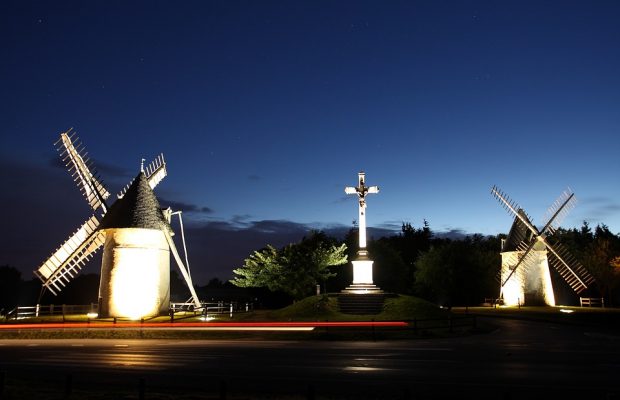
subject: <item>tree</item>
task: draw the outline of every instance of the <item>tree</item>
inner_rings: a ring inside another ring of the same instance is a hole
[[[370,242],[368,249],[374,262],[373,269],[374,274],[373,279],[376,284],[383,289],[389,292],[400,293],[408,293],[411,291],[412,275],[411,270],[404,262],[398,251],[391,244],[390,238],[381,238],[381,239]]]
[[[2,315],[9,311],[16,306],[19,300],[20,286],[22,282],[21,277],[21,273],[16,269],[7,265],[0,266],[0,315]]]
[[[232,271],[236,275],[230,282],[239,287],[266,287],[273,291],[279,290],[282,285],[282,280],[283,272],[282,261],[278,252],[273,246],[269,245],[264,249],[253,252],[250,257],[244,260],[244,266]]]
[[[489,243],[493,242],[494,238],[485,239],[478,234],[461,241],[449,241],[433,247],[427,252],[421,255],[416,264],[417,270],[415,275],[417,288],[424,295],[449,306],[456,304],[468,305],[473,304],[488,296],[494,289],[495,285],[494,278],[500,265],[499,255],[496,250],[489,250]]]
[[[325,292],[332,291],[339,291],[351,284],[353,277],[353,273],[350,262],[346,267],[339,266],[337,269],[338,273],[328,279],[325,285],[326,285]],[[355,228],[350,228],[345,236],[343,241],[346,246],[346,255],[348,259],[355,259],[359,245],[359,231]]]
[[[567,247],[569,251],[595,278],[594,291],[591,295],[595,295],[597,288],[600,296],[606,297],[610,304],[613,302],[614,289],[620,286],[620,277],[614,265],[614,258],[620,255],[620,236],[612,234],[606,225],[602,224],[597,225],[593,230],[589,225],[587,221],[584,221],[580,229],[566,229],[560,228],[552,236],[565,247]]]
[[[184,279],[180,275],[176,269],[170,269],[170,297],[171,301],[176,302],[185,302],[191,295],[186,283]]]
[[[593,239],[586,248],[582,258],[584,267],[592,273],[596,280],[596,283],[601,292],[601,296],[606,298],[611,301],[613,292],[620,284],[620,272],[617,267],[618,261],[618,254],[620,251],[620,239],[609,231],[608,227],[604,225],[598,225],[595,229]]]
[[[236,276],[230,282],[238,287],[266,287],[272,291],[281,291],[287,293],[296,300],[302,299],[312,293],[318,283],[322,283],[336,274],[331,271],[329,267],[347,263],[346,244],[336,245],[335,240],[328,238],[323,232],[313,232],[309,237],[305,237],[298,243],[288,245],[277,251],[271,244],[265,249],[253,252],[249,258],[245,260],[243,267],[232,270]]]
[[[214,277],[209,280],[205,287],[210,288],[221,288],[225,286],[228,282],[225,282],[216,277]]]
[[[96,304],[98,301],[98,291],[100,282],[100,278],[99,274],[89,273],[87,274],[80,274],[71,280],[57,295],[53,295],[50,291],[45,291],[40,300],[40,304],[87,304],[92,303]],[[36,279],[37,286],[40,288],[40,283],[38,279]],[[25,303],[26,304],[33,304],[36,299],[35,297],[34,301]]]
[[[432,234],[428,222],[424,219],[424,226],[418,229],[414,228],[411,223],[403,223],[401,227],[401,235],[391,237],[394,246],[398,251],[400,253],[403,260],[412,270],[415,268],[415,262],[420,254],[421,253],[428,250],[431,245]]]

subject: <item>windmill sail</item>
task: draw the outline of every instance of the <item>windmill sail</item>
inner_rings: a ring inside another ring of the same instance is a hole
[[[77,141],[77,137],[70,131],[61,134],[61,137],[57,143],[60,154],[73,177],[78,187],[94,211],[103,206],[105,213],[105,200],[109,197],[110,193],[105,188],[99,178],[98,178],[94,169],[89,168],[90,162],[84,149],[79,142],[76,148],[73,141]]]
[[[162,153],[156,157],[156,159],[147,166],[144,170],[146,176],[150,186],[152,190],[157,186],[162,179],[167,176],[166,164]]]
[[[515,273],[517,273],[517,279],[522,282],[525,280],[525,277],[529,268],[535,261],[534,257],[532,255],[532,251],[535,247],[537,241],[531,241],[529,245],[522,241],[517,247],[518,255],[511,255],[509,262],[511,266],[511,272],[505,277],[501,283],[502,288],[506,284]]]
[[[105,237],[104,233],[97,230],[99,223],[98,219],[93,215],[66,241],[35,271],[35,275],[42,281],[44,287],[48,289],[55,295],[74,277],[88,260],[93,257],[97,250],[103,245]]]
[[[516,202],[512,200],[505,194],[494,185],[491,192],[493,196],[497,198],[500,203],[507,211],[511,215],[518,218],[523,224],[535,234],[539,234],[537,230],[531,223],[532,218],[527,215],[523,210]]]
[[[510,269],[500,282],[502,288],[514,276],[519,282],[524,283],[529,268],[535,261],[532,255],[532,251],[537,242],[531,229],[532,223],[526,213],[520,208],[518,208],[513,224],[506,239],[502,245],[502,252],[507,255],[505,261],[510,267]],[[514,207],[519,207],[514,202]]]
[[[552,205],[547,212],[548,221],[541,231],[542,233],[549,234],[553,234],[559,227],[562,221],[571,209],[575,207],[576,199],[573,193],[568,189],[560,195],[560,196]]]
[[[559,242],[552,245],[548,244],[547,247],[550,253],[549,262],[558,272],[574,291],[579,294],[588,288],[589,285],[593,284],[595,279]]]

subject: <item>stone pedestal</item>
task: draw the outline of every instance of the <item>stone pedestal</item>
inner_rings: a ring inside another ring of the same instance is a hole
[[[368,258],[368,254],[366,250],[358,251],[356,259],[352,261],[353,267],[353,280],[352,284],[343,290],[342,293],[351,294],[380,294],[384,292],[373,283],[373,261]]]

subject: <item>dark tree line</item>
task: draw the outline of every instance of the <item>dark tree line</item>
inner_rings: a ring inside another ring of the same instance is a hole
[[[460,240],[453,240],[442,238],[435,238],[426,222],[422,228],[414,228],[409,224],[403,224],[401,233],[395,236],[379,239],[370,243],[369,250],[375,260],[375,281],[386,290],[416,295],[445,305],[478,305],[485,298],[496,298],[499,294],[499,273],[501,266],[500,246],[505,235],[492,236],[472,235]],[[596,282],[584,296],[604,297],[609,305],[618,304],[620,294],[620,235],[613,234],[606,225],[602,224],[592,229],[586,221],[580,228],[558,229],[552,237],[552,241],[560,242],[595,277]],[[578,296],[571,291],[556,271],[551,267],[551,272],[556,290],[564,292],[562,300],[567,303],[578,304]]]
[[[387,292],[416,295],[447,306],[480,304],[485,298],[495,298],[499,297],[501,258],[500,252],[501,241],[506,235],[486,236],[475,234],[459,240],[435,237],[426,220],[421,228],[417,228],[408,223],[403,223],[399,234],[368,241],[368,249],[373,262],[374,283]],[[558,229],[553,238],[561,243],[596,277],[597,283],[587,295],[593,297],[604,296],[609,304],[613,304],[620,285],[620,236],[612,234],[605,225],[599,225],[593,230],[585,222],[580,229]],[[297,293],[305,295],[311,294],[316,283],[320,283],[327,292],[338,292],[353,282],[351,264],[329,266],[328,278],[322,282],[311,278],[311,273],[301,286],[305,288]],[[557,291],[569,291],[562,296],[562,302],[578,303],[578,296],[572,292],[552,267],[551,272]],[[358,235],[356,229],[351,229],[343,240],[349,260],[354,259],[358,248]],[[321,233],[320,240],[328,240],[333,245],[341,243]],[[302,270],[303,261],[297,264],[297,272]],[[271,253],[276,254],[278,250],[270,248]],[[255,264],[255,271],[263,270]]]
[[[0,315],[4,315],[18,306],[31,306],[37,303],[41,294],[41,284],[39,280],[35,278],[27,280],[23,279],[20,271],[8,265],[0,266]],[[49,292],[44,292],[43,296],[40,300],[41,304],[82,304],[97,303],[99,280],[99,275],[95,274],[81,274],[71,281],[67,285],[56,297]]]
[[[434,240],[429,250],[421,254],[416,264],[414,291],[418,296],[433,300],[438,303],[449,307],[453,305],[476,305],[481,303],[484,298],[494,298],[498,296],[499,288],[498,276],[501,265],[501,257],[499,253],[501,239],[497,237],[484,237],[480,235],[473,235],[461,240]]]
[[[474,235],[458,240],[435,237],[426,221],[419,229],[408,223],[402,223],[401,233],[368,241],[368,249],[374,264],[374,282],[387,292],[415,295],[445,305],[477,305],[485,298],[496,298],[499,294],[500,244],[505,235],[493,236]],[[352,283],[352,269],[349,261],[355,258],[358,247],[358,232],[352,228],[342,240],[331,237],[322,232],[313,232],[299,242],[277,249],[270,246],[250,254],[244,267],[236,270],[236,279],[225,283],[214,277],[206,286],[195,286],[201,298],[209,301],[222,300],[257,301],[266,307],[281,306],[314,293],[318,284],[323,292],[338,292]],[[596,279],[596,283],[587,296],[604,297],[608,305],[620,304],[620,236],[610,232],[607,226],[599,225],[592,229],[585,221],[580,228],[558,229],[551,239],[558,241],[572,253]],[[9,311],[17,305],[36,305],[41,286],[37,279],[24,280],[17,269],[0,265],[0,310]],[[78,275],[57,297],[47,293],[40,301],[44,304],[85,304],[97,302],[99,277],[95,274]],[[190,293],[174,269],[171,273],[171,300],[185,301]],[[555,289],[572,298],[573,303],[579,300],[551,267]]]

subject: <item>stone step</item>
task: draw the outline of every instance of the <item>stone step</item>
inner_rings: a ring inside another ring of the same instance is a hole
[[[375,295],[385,293],[380,288],[373,284],[352,284],[340,292],[346,294],[364,294]]]
[[[384,300],[384,294],[351,294],[341,293],[338,297],[339,310],[343,313],[350,314],[378,314],[383,310]]]

